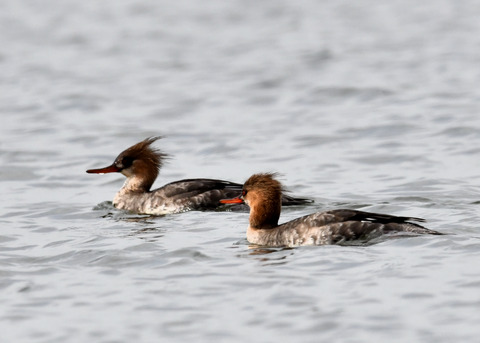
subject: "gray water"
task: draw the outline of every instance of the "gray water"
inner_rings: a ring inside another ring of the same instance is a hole
[[[2,189],[0,213],[0,342],[249,342],[387,342],[476,342],[480,333],[480,28],[480,3],[476,1],[151,1],[8,1],[0,1],[0,111],[1,115],[0,174]],[[113,209],[110,202],[124,181],[121,175],[88,175],[85,169],[109,165],[120,151],[152,134],[166,136],[156,144],[172,157],[154,186],[183,178],[206,177],[242,182],[255,172],[276,171],[293,194],[315,198],[315,205],[284,209],[281,222],[324,209],[350,208],[427,218],[427,227],[449,235],[386,240],[370,246],[329,246],[288,249],[262,249],[249,246],[244,236],[249,214],[229,212],[192,212],[161,217],[138,216]]]

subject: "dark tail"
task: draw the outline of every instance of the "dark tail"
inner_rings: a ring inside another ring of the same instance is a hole
[[[416,234],[421,234],[440,235],[444,235],[444,234],[437,231],[426,228],[418,224],[409,222],[406,222],[402,223],[393,223],[385,224],[385,228],[384,231],[387,232],[406,232]]]
[[[406,217],[360,211],[352,210],[338,210],[339,214],[342,211],[349,215],[349,220],[369,221],[375,223],[380,223],[385,224],[386,231],[397,231],[410,232],[416,234],[444,235],[444,234],[434,230],[429,229],[415,222],[425,222],[425,219],[414,217]]]
[[[283,194],[282,197],[282,206],[286,206],[303,205],[310,204],[314,202],[314,200],[305,198],[298,198]]]

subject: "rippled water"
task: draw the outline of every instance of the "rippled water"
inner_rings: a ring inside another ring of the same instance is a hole
[[[439,342],[474,342],[480,334],[480,269],[479,265],[480,153],[480,7],[477,1],[360,1],[354,2],[300,1],[205,1],[61,1],[1,1],[0,6],[0,109],[2,116],[0,152],[2,192],[0,212],[0,341],[5,342],[61,342],[244,341]],[[294,194],[316,198],[315,205],[285,209],[280,220],[284,221],[319,210],[344,207],[427,218],[428,227],[450,235],[389,240],[370,246],[330,246],[289,249],[250,248],[244,236],[249,214],[225,212],[193,212],[154,218],[115,211],[108,202],[123,182],[122,175],[87,175],[84,170],[109,164],[120,151],[149,135],[166,135],[157,145],[172,156],[156,185],[183,178],[208,177],[242,182],[254,172],[277,171]]]

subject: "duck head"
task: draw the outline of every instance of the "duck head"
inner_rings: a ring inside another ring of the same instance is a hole
[[[130,188],[136,190],[149,191],[153,183],[157,177],[160,169],[167,155],[161,152],[150,145],[162,137],[150,137],[130,147],[119,154],[114,161],[112,165],[103,168],[95,169],[90,169],[85,172],[90,173],[101,174],[117,172],[121,173],[129,179]]]

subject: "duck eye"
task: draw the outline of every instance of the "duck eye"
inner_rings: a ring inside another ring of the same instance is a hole
[[[133,158],[126,156],[128,157],[124,157],[121,161],[121,165],[122,163],[123,168],[127,168],[131,166],[133,162]]]
[[[247,192],[246,190],[242,190],[242,196],[244,196],[248,193]]]

